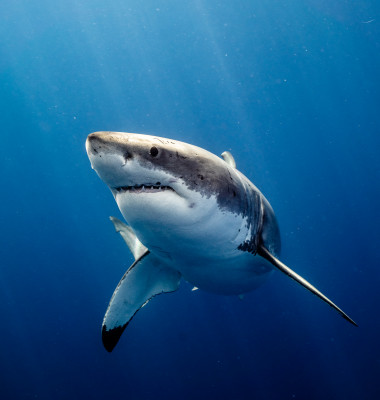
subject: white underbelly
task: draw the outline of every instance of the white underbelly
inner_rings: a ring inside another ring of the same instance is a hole
[[[203,290],[219,294],[230,295],[235,295],[251,291],[259,286],[270,276],[273,271],[272,265],[260,256],[246,253],[244,253],[232,259],[226,260],[209,260],[200,258],[187,261],[182,260],[174,261],[173,266],[180,271],[184,279],[195,286]]]

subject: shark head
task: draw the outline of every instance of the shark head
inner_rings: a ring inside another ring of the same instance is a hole
[[[108,186],[113,194],[121,212],[126,220],[143,238],[145,234],[161,230],[163,224],[173,233],[180,224],[182,231],[200,221],[209,221],[217,210],[237,214],[241,213],[242,205],[245,201],[242,190],[239,190],[241,183],[237,177],[229,172],[231,168],[224,160],[201,148],[175,140],[146,135],[115,132],[97,132],[89,135],[86,142],[86,148],[92,167]]]

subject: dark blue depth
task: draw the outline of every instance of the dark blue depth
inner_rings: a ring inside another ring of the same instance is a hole
[[[380,9],[378,1],[277,0],[113,1],[1,0],[0,5],[0,108],[1,112],[0,313],[0,399],[167,399],[343,400],[380,398],[379,291],[380,73]],[[129,131],[169,137],[201,146],[217,154],[230,149],[240,169],[263,191],[277,214],[282,234],[282,260],[325,293],[360,325],[356,329],[326,305],[278,272],[262,287],[242,300],[195,291],[185,281],[178,292],[159,296],[136,315],[111,355],[101,346],[101,321],[115,286],[133,260],[122,240],[116,235],[108,216],[121,217],[110,192],[91,169],[83,146],[88,133],[100,130]]]

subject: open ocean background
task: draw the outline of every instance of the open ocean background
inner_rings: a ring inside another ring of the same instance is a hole
[[[1,179],[0,244],[0,399],[166,399],[281,399],[380,399],[380,276],[379,272],[380,116],[380,2],[376,0],[265,0],[215,1],[143,0],[0,0],[0,109],[1,131],[0,160]],[[87,134],[101,130],[137,132],[167,137],[195,144],[218,154],[230,149],[240,170],[258,186],[274,207],[282,233],[282,260],[324,292],[360,325],[355,329],[328,306],[278,272],[264,285],[243,299],[192,291],[185,281],[178,292],[157,297],[133,319],[112,354],[107,353],[101,344],[101,321],[114,288],[133,259],[107,217],[120,214],[109,190],[91,169],[84,146]]]

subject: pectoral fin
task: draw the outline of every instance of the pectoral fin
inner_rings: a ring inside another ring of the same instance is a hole
[[[148,250],[139,240],[136,236],[132,228],[121,221],[117,217],[110,216],[110,220],[111,220],[115,228],[116,232],[120,233],[125,242],[133,255],[135,260],[139,258]]]
[[[287,275],[307,289],[314,294],[324,301],[341,314],[341,316],[354,325],[358,326],[352,319],[330,300],[312,285],[303,278],[288,267],[271,254],[263,245],[259,245],[257,253],[267,260],[279,270]]]
[[[180,273],[167,267],[158,259],[147,250],[139,259],[134,262],[124,275],[115,290],[111,299],[103,321],[102,332],[102,341],[107,351],[111,352],[116,345],[120,337],[128,324],[138,310],[148,302],[153,297],[159,294],[175,291],[179,287]]]

